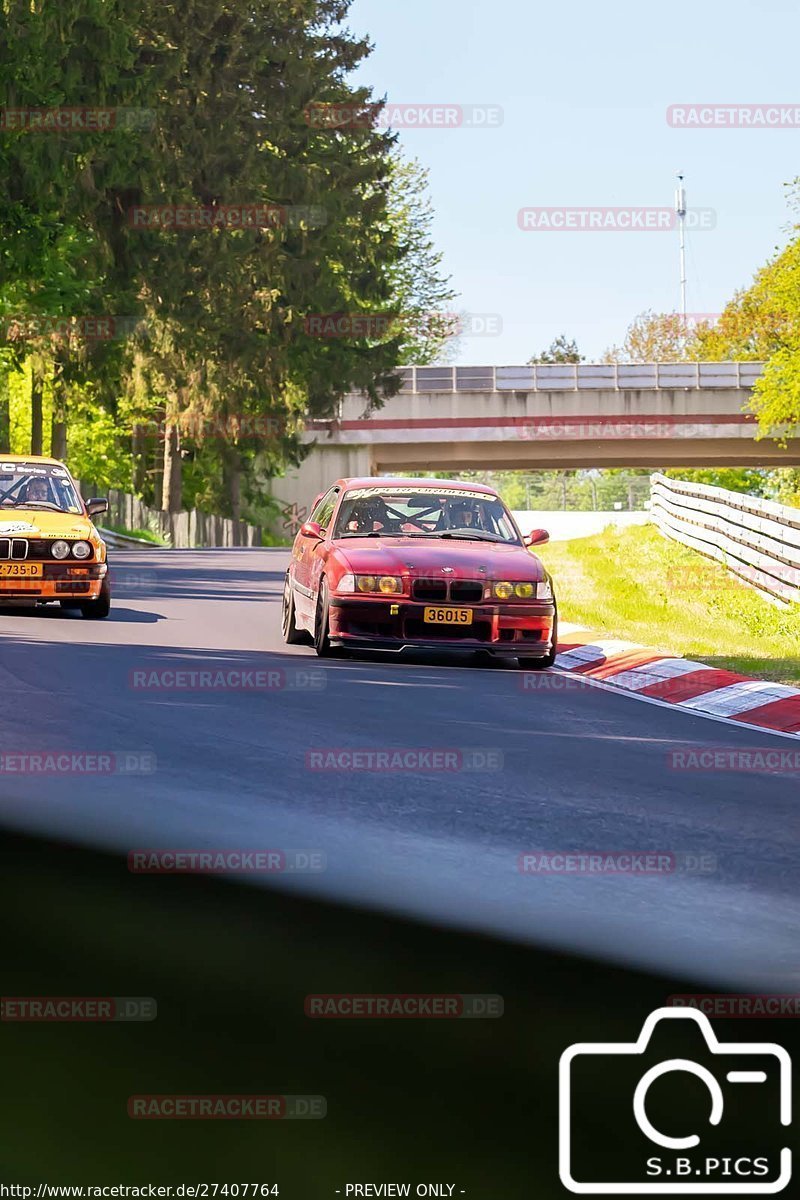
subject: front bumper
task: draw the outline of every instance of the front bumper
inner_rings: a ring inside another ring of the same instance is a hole
[[[399,651],[405,648],[482,650],[500,656],[544,657],[550,652],[555,611],[555,603],[542,601],[506,604],[494,602],[467,605],[423,603],[401,598],[347,596],[332,596],[330,603],[329,636],[332,644],[357,648]],[[424,621],[424,609],[431,608],[470,608],[473,622],[462,626],[430,624]]]
[[[91,563],[81,567],[72,562],[61,562],[45,561],[42,565],[42,576],[37,578],[0,577],[0,603],[30,602],[39,603],[64,599],[75,599],[80,601],[93,600],[99,597],[108,568],[106,563]]]

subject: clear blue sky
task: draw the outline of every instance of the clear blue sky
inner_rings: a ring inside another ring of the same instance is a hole
[[[529,0],[354,0],[349,25],[354,32],[369,35],[376,48],[356,76],[395,103],[497,104],[505,111],[503,125],[496,129],[402,130],[401,146],[430,169],[436,238],[464,310],[502,315],[503,335],[462,340],[458,362],[519,363],[563,332],[574,337],[590,360],[623,337],[630,320],[642,310],[673,311],[679,307],[678,241],[676,232],[521,232],[517,225],[517,211],[524,206],[671,206],[677,169],[686,172],[689,206],[714,208],[717,228],[688,236],[688,310],[715,313],[788,238],[792,224],[800,219],[788,205],[784,185],[800,175],[800,129],[670,129],[665,109],[677,103],[800,103],[800,10],[796,0],[705,0],[684,6],[616,0],[606,6],[591,0],[544,4]]]

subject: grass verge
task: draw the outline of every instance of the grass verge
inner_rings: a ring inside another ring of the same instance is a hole
[[[642,644],[738,673],[800,686],[800,605],[787,610],[776,608],[751,589],[735,580],[720,566],[687,548],[662,538],[651,525],[619,530],[610,527],[597,537],[549,544],[541,549],[541,558],[554,577],[561,618],[600,633]]]

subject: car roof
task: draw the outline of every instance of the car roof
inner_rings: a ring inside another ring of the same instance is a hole
[[[60,466],[64,465],[61,461],[51,457],[28,454],[6,454],[0,454],[0,461],[5,461],[36,464],[36,463],[49,465]]]
[[[368,476],[345,478],[336,482],[345,490],[364,487],[394,487],[407,488],[412,491],[419,488],[434,488],[441,491],[453,489],[480,492],[493,497],[497,495],[496,490],[486,485],[464,481],[433,478],[419,478],[385,477]]]

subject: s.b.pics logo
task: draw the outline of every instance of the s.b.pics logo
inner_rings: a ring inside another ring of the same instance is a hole
[[[704,1013],[691,1009],[659,1008],[647,1018],[636,1043],[577,1043],[566,1050],[560,1060],[560,1128],[559,1167],[562,1184],[573,1193],[617,1195],[682,1193],[728,1195],[780,1192],[790,1182],[792,1162],[782,1129],[791,1122],[791,1061],[786,1049],[773,1043],[720,1043]]]

